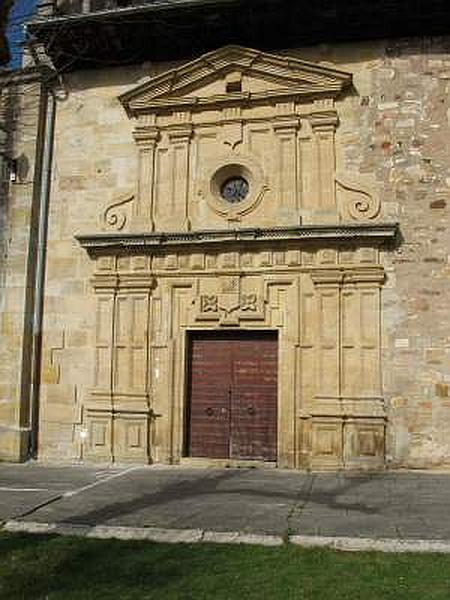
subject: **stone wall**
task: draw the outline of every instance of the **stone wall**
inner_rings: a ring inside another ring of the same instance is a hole
[[[450,423],[450,237],[449,233],[450,199],[449,123],[450,41],[446,40],[413,44],[398,44],[388,49],[381,68],[374,78],[372,96],[366,109],[361,109],[361,119],[368,129],[365,138],[365,148],[360,148],[362,160],[360,170],[371,168],[376,175],[384,198],[397,211],[402,230],[403,243],[395,253],[386,255],[386,263],[389,273],[389,288],[385,294],[385,390],[391,423],[389,457],[393,463],[422,467],[450,464],[450,440],[448,434]]]
[[[37,216],[33,206],[34,163],[40,92],[40,82],[36,79],[25,83],[10,75],[0,78],[0,114],[2,159],[0,163],[0,356],[0,460],[24,460],[28,451],[29,414],[28,402],[29,394],[30,359],[27,351],[31,346],[31,330],[30,295],[32,291],[33,281],[29,280],[30,256],[30,235]],[[11,159],[16,159],[12,169]]]
[[[88,389],[92,385],[95,332],[95,314],[91,283],[91,261],[74,238],[75,234],[93,230],[103,230],[105,209],[116,197],[128,192],[135,179],[136,159],[131,126],[116,96],[143,75],[143,70],[118,69],[110,72],[80,73],[67,77],[68,98],[57,106],[56,133],[51,202],[49,221],[48,256],[44,326],[45,333],[43,359],[41,405],[40,455],[42,459],[73,460],[80,457],[80,428],[82,420],[81,408]]]
[[[340,123],[337,132],[337,170],[355,181],[363,181],[376,189],[382,201],[381,221],[400,221],[402,243],[381,257],[388,276],[383,292],[382,333],[382,358],[385,402],[388,416],[387,465],[424,468],[446,466],[450,463],[450,439],[447,432],[450,425],[450,319],[448,307],[450,296],[450,238],[447,226],[450,208],[450,133],[449,129],[450,39],[423,40],[312,47],[282,52],[353,73],[354,87],[338,104]],[[167,65],[144,65],[93,72],[81,72],[65,77],[69,97],[58,105],[53,183],[49,231],[41,405],[40,458],[50,460],[75,460],[80,458],[84,434],[82,408],[91,385],[94,341],[94,299],[90,279],[93,273],[92,262],[73,236],[103,230],[106,209],[120,194],[128,194],[136,179],[137,155],[132,136],[133,124],[126,116],[117,96],[138,84],[145,77],[166,69]],[[1,423],[19,423],[17,380],[10,374],[20,372],[20,352],[13,349],[19,344],[23,319],[26,230],[17,223],[13,239],[15,262],[2,269],[11,278],[4,296],[3,330],[11,331],[11,343],[2,344],[3,396]],[[25,217],[30,198],[21,191],[9,200],[17,205],[17,219]],[[18,312],[12,323],[8,315]]]
[[[448,433],[450,422],[450,247],[449,223],[450,209],[450,39],[427,39],[421,40],[402,40],[377,46],[366,45],[349,48],[322,48],[316,58],[333,61],[354,73],[355,95],[345,102],[348,109],[341,121],[342,162],[345,172],[372,175],[381,196],[386,216],[400,222],[402,242],[394,252],[385,254],[384,262],[388,275],[383,295],[383,356],[384,390],[388,415],[387,464],[420,468],[448,466],[450,462],[450,440]]]

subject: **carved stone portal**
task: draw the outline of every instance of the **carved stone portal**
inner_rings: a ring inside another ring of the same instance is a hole
[[[372,222],[380,213],[380,203],[371,188],[337,174],[335,136],[339,121],[339,98],[351,85],[351,76],[338,70],[287,57],[234,46],[220,49],[139,85],[120,98],[129,116],[137,120],[134,136],[137,145],[138,177],[135,194],[118,200],[104,212],[104,219],[117,233],[78,237],[97,263],[93,283],[97,301],[94,387],[83,409],[83,423],[88,434],[82,455],[91,460],[178,462],[183,458],[189,361],[188,346],[190,331],[220,329],[272,330],[278,332],[278,466],[307,468],[380,467],[384,462],[385,417],[380,360],[380,296],[385,274],[380,263],[380,248],[397,235],[395,226]]]

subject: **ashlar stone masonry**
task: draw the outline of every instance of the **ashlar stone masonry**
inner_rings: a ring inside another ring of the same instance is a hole
[[[449,239],[447,230],[450,165],[448,161],[448,41],[434,40],[432,48],[410,43],[327,46],[270,54],[242,47],[226,47],[179,65],[148,65],[68,75],[68,98],[58,106],[48,251],[41,400],[40,458],[50,460],[150,463],[192,461],[187,436],[192,371],[189,342],[194,332],[275,332],[277,341],[277,466],[295,468],[379,468],[386,465],[428,467],[448,464],[450,453],[447,431],[449,419]]]

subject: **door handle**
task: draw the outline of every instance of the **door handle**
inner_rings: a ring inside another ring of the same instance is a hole
[[[249,405],[247,408],[247,411],[249,415],[254,415],[255,413],[255,409],[253,405]]]
[[[212,407],[207,407],[205,410],[205,411],[208,416],[212,416],[214,413],[214,411]]]

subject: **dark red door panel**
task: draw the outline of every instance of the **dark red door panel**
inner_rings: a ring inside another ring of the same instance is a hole
[[[190,422],[190,455],[195,457],[228,458],[229,446],[229,387],[231,368],[231,355],[229,345],[211,339],[194,338],[191,343]]]
[[[257,339],[244,339],[240,341],[238,346],[234,348],[232,396],[232,435],[231,454],[233,458],[248,459],[256,459],[270,461],[276,461],[277,421],[277,341],[272,335]]]
[[[277,336],[271,332],[212,332],[192,335],[190,346],[190,376],[188,430],[188,454],[195,457],[225,458],[275,461],[277,440]]]

